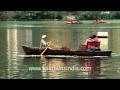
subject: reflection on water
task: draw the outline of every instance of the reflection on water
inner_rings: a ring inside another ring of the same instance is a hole
[[[32,46],[32,30],[31,29],[27,29],[26,32],[26,45],[28,45]],[[25,39],[25,38],[24,37],[24,39]]]
[[[100,76],[101,70],[100,66],[101,68],[101,58],[88,58],[84,59],[79,59],[79,63],[84,67],[92,67],[90,68],[92,69],[87,72],[82,72],[86,75],[89,75],[90,78],[99,78]]]
[[[8,78],[11,78],[15,72],[16,73],[18,70],[18,69],[16,65],[17,65],[16,62],[17,64],[16,57],[18,52],[17,48],[18,50],[17,46],[18,42],[17,41],[17,30],[15,29],[16,30],[12,30],[11,33],[8,29],[7,31],[7,35],[8,49],[9,49],[7,53],[8,55]],[[15,67],[14,68],[14,69],[11,68]],[[14,59],[11,59],[12,58]]]
[[[53,57],[49,58],[42,57],[42,60],[41,58],[37,58],[33,60],[32,58],[24,58],[23,61],[23,65],[26,65],[25,71],[28,70],[28,72],[32,74],[31,76],[36,78],[42,78],[46,79],[44,78],[52,79],[73,78],[99,78],[100,76],[100,72],[101,58],[51,58]],[[29,78],[31,78],[30,76]],[[34,74],[35,73],[37,74]]]
[[[25,30],[27,31],[14,29],[11,30],[7,29],[7,56],[8,60],[7,73],[8,74],[7,78],[14,78],[19,77],[19,72],[20,74],[19,68],[23,68],[18,66],[20,66],[21,65],[22,61],[20,60],[19,59],[17,56],[18,55],[24,52],[20,49],[22,49],[21,45],[23,44],[21,43],[26,43],[26,45],[32,45],[32,34],[31,30]]]
[[[105,78],[109,77],[110,78],[115,78],[119,76],[120,75],[119,71],[120,47],[120,43],[118,39],[120,35],[120,30],[118,27],[119,24],[115,24],[109,25],[98,25],[89,24],[77,25],[67,25],[62,22],[51,22],[49,23],[44,21],[44,22],[16,22],[10,23],[12,22],[4,22],[3,25],[1,21],[0,26],[0,52],[1,50],[0,59],[0,78],[27,78],[25,79],[31,78],[35,78],[33,79],[40,78]],[[88,38],[90,35],[97,34],[97,32],[108,32],[108,38],[102,38],[100,39],[101,43],[101,49],[104,50],[112,50],[112,58],[107,58],[107,60],[99,58],[73,58],[69,57],[65,58],[51,58],[27,58],[27,59],[20,57],[17,56],[19,55],[23,55],[25,54],[21,46],[22,45],[39,46],[41,37],[44,34],[48,35],[47,36],[46,41],[51,41],[56,44],[59,45],[64,46],[62,45],[67,45],[73,49],[73,50],[77,50],[79,44],[84,42],[86,38]],[[29,70],[29,67],[40,67],[43,69],[39,70]],[[51,66],[52,67],[56,70],[50,70]],[[108,28],[111,27],[115,27],[116,26],[118,28]],[[114,75],[110,77],[112,73],[116,74]],[[46,69],[49,67],[48,71]],[[107,77],[105,76],[103,75],[108,75]],[[100,28],[103,27],[105,28]],[[88,68],[83,68],[86,67]],[[111,72],[108,71],[110,70]],[[117,74],[118,76],[115,75]]]

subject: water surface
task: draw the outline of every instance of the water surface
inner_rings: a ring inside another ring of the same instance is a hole
[[[0,22],[0,78],[3,79],[18,79],[16,78],[23,79],[46,79],[44,78],[51,79],[68,79],[70,78],[75,79],[73,78],[82,79],[100,79],[115,78],[113,79],[120,78],[120,72],[120,44],[119,40],[120,32],[120,21],[118,20],[114,20],[112,24],[91,24],[92,21],[84,21],[84,24],[78,24],[70,25],[66,24],[66,21],[14,21]],[[56,44],[62,46],[66,45],[73,49],[73,50],[77,50],[80,43],[83,43],[90,35],[97,34],[97,32],[108,32],[108,38],[100,38],[101,44],[101,49],[104,50],[112,50],[112,57],[96,57],[92,58],[90,57],[86,58],[80,57],[79,58],[75,57],[36,57],[26,58],[21,55],[25,55],[25,54],[21,46],[22,45],[28,45],[32,46],[39,47],[41,36],[44,34],[48,35],[47,36],[46,41],[51,41]]]

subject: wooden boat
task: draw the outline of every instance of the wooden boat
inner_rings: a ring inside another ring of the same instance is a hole
[[[105,24],[111,24],[111,22],[101,21],[97,21],[99,22],[93,22],[93,24],[100,24],[98,23]]]
[[[83,24],[83,22],[68,22],[65,24]]]
[[[83,22],[76,21],[74,22],[71,20],[67,20],[69,21],[65,24],[83,24]]]
[[[43,54],[46,55],[71,55],[84,56],[111,56],[111,52],[113,52],[111,50],[105,51],[89,51],[75,50],[70,50],[70,51],[62,49],[47,49],[45,53]],[[40,49],[39,47],[34,47],[30,46],[22,45],[23,49],[27,56],[28,55],[40,55],[44,49]]]

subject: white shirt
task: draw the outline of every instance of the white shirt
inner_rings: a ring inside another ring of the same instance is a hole
[[[41,39],[40,46],[40,48],[45,48],[47,46],[47,42],[43,39]]]

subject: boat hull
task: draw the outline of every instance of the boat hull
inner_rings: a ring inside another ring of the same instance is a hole
[[[72,22],[68,22],[65,24],[83,24],[83,22],[76,22],[70,23]]]
[[[43,54],[46,55],[71,55],[84,56],[111,56],[111,52],[113,52],[111,50],[105,51],[96,51],[92,52],[84,51],[72,51],[74,50],[69,51],[62,49],[57,50],[51,49],[47,49],[45,53]],[[24,46],[22,46],[24,51],[26,55],[40,55],[44,49],[40,49],[39,47],[33,47],[22,45]]]
[[[111,22],[93,22],[93,24],[111,24]]]

